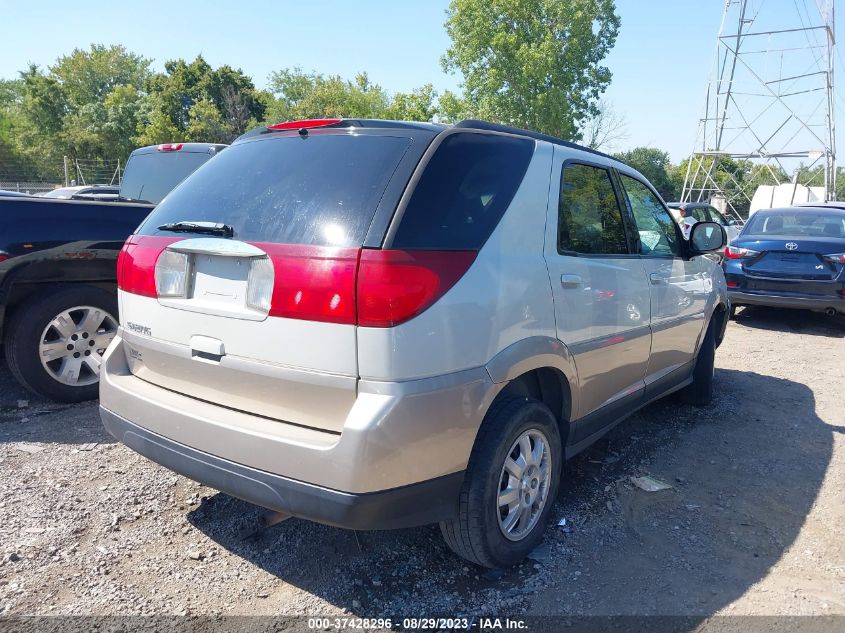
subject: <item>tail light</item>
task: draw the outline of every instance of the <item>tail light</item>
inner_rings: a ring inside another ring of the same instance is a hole
[[[739,287],[740,284],[738,282],[734,281],[726,281],[726,284],[728,288],[735,288]]]
[[[264,314],[268,314],[270,310],[274,286],[274,278],[275,276],[273,264],[269,258],[265,257],[252,260],[248,277],[246,300],[247,306]]]
[[[123,291],[148,297],[157,297],[156,278],[156,264],[160,256],[167,246],[182,238],[131,235],[125,243],[118,257],[117,268],[118,287]]]
[[[267,253],[273,265],[275,277],[269,313],[272,316],[339,323],[354,324],[356,319],[355,296],[355,282],[360,251],[356,248],[339,248],[304,245],[259,244],[255,245]]]
[[[473,251],[404,251],[256,243],[268,256],[251,261],[245,301],[248,307],[277,317],[375,327],[391,327],[407,321],[423,312],[452,288],[474,262],[477,253]],[[185,297],[189,294],[190,266],[189,255],[165,249],[182,238],[150,236],[130,236],[118,257],[118,285],[123,291],[148,297]]]
[[[476,251],[420,251],[362,250],[358,281],[358,325],[372,327],[390,327],[406,321],[423,312],[446,293],[463,275],[475,260]]]
[[[10,259],[10,256],[9,255],[4,253],[0,253],[0,263],[9,259]]]
[[[189,259],[186,253],[165,250],[158,257],[155,266],[155,284],[158,297],[183,298],[187,296],[189,268]]]
[[[165,143],[157,145],[157,151],[166,152],[175,151],[180,151],[183,147],[183,143]]]
[[[739,259],[750,258],[758,255],[760,252],[749,249],[728,245],[725,249],[725,257],[729,259]]]
[[[838,254],[832,254],[824,255],[824,258],[828,261],[835,263],[845,264],[845,253]]]

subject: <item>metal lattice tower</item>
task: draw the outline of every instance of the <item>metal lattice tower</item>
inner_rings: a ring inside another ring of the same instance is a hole
[[[836,179],[836,150],[834,112],[834,0],[725,0],[714,65],[707,88],[705,112],[700,121],[695,147],[688,163],[682,196],[684,202],[708,201],[722,195],[727,201],[727,210],[740,218],[738,210],[748,206],[758,184],[797,184],[824,187],[824,200],[834,199]],[[741,178],[718,166],[729,159],[752,162],[752,178]]]

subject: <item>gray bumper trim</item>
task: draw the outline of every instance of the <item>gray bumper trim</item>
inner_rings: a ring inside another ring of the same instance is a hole
[[[845,298],[833,295],[821,297],[817,295],[809,296],[794,295],[790,296],[734,291],[729,290],[728,295],[732,306],[740,306],[745,305],[816,310],[825,310],[829,308],[833,308],[840,312],[845,314]]]
[[[378,492],[355,494],[328,489],[250,468],[194,449],[142,428],[101,406],[100,413],[103,425],[110,434],[133,450],[157,463],[194,480],[257,505],[313,521],[350,529],[389,529],[411,527],[433,523],[453,517],[457,514],[459,492],[464,478],[464,471],[415,484]]]

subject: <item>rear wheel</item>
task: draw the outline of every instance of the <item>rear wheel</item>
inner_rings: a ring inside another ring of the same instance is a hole
[[[563,456],[557,422],[548,407],[538,401],[522,397],[511,397],[495,403],[485,418],[471,456],[459,501],[459,513],[456,518],[440,524],[444,539],[451,549],[467,560],[486,567],[511,566],[523,560],[540,542],[558,490]]]
[[[101,358],[118,329],[116,296],[104,289],[88,286],[66,288],[24,304],[15,311],[6,330],[5,343],[7,361],[11,371],[18,381],[30,390],[44,397],[65,402],[77,402],[97,398]]]
[[[715,331],[716,321],[712,319],[698,353],[693,371],[693,382],[679,393],[683,401],[694,405],[701,406],[707,405],[712,401],[715,366],[715,358],[716,340]]]

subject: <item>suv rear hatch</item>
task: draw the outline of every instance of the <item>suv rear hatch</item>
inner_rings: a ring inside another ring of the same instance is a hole
[[[356,340],[358,267],[381,251],[364,251],[364,245],[378,246],[406,183],[437,130],[417,129],[361,129],[357,128],[263,133],[241,140],[196,172],[168,196],[126,244],[119,263],[121,315],[130,370],[139,378],[188,396],[246,412],[299,425],[339,432],[355,400],[358,374]]]

